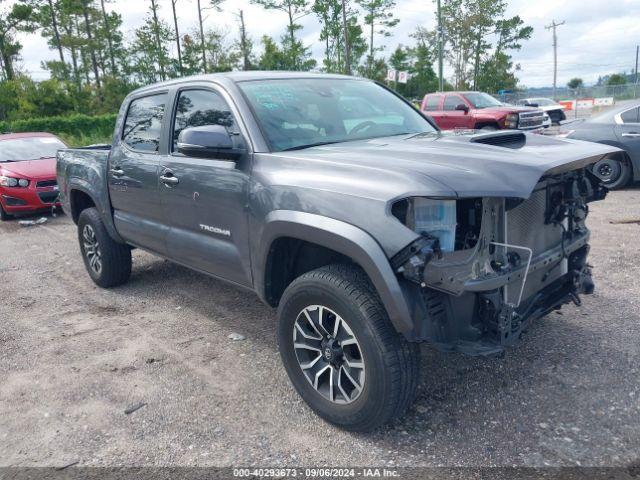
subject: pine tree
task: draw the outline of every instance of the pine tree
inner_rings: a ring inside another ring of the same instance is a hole
[[[15,35],[20,31],[33,31],[35,26],[31,18],[33,11],[33,7],[25,3],[16,3],[7,14],[0,14],[0,60],[2,64],[3,75],[6,80],[13,80],[15,77],[15,72],[14,63],[17,58],[22,47],[20,43],[15,40]]]
[[[169,54],[167,45],[173,40],[173,33],[165,21],[159,18],[157,0],[150,0],[149,12],[142,26],[135,31],[135,38],[130,50],[130,56],[133,60],[134,74],[137,79],[144,83],[152,83],[165,80],[171,71]]]
[[[309,0],[251,0],[251,3],[257,4],[268,10],[277,10],[286,13],[288,19],[288,23],[286,29],[286,33],[281,39],[281,52],[284,57],[285,69],[290,70],[297,70],[304,71],[315,67],[316,63],[311,57],[310,49],[303,44],[302,41],[297,39],[296,32],[303,28],[298,21],[312,12],[312,8]]]
[[[399,23],[399,19],[393,18],[393,10],[395,6],[395,0],[356,0],[365,13],[364,23],[369,28],[369,53],[367,59],[367,68],[366,73],[369,78],[379,78],[379,72],[383,63],[375,60],[375,52],[383,50],[385,46],[375,47],[374,44],[375,35],[381,35],[385,37],[391,36],[391,29]]]

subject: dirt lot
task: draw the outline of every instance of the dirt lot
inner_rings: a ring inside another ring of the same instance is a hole
[[[590,225],[594,233],[592,255],[598,292],[580,307],[568,306],[536,323],[520,345],[501,359],[439,354],[427,345],[423,349],[423,381],[416,404],[401,422],[369,435],[345,433],[317,419],[294,392],[279,361],[274,334],[275,314],[253,295],[138,251],[134,252],[134,271],[130,284],[107,292],[94,286],[84,271],[72,222],[66,217],[50,218],[45,225],[22,229],[16,221],[0,224],[0,466],[59,466],[78,461],[80,465],[231,465],[282,466],[286,465],[393,466],[452,465],[476,466],[499,465],[628,465],[640,459],[640,224],[610,224],[610,220],[640,220],[640,189],[612,193],[606,201],[593,205]],[[141,402],[146,405],[127,416],[124,410]],[[232,342],[230,333],[241,333],[247,339]]]

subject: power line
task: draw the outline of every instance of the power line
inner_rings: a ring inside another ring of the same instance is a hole
[[[565,20],[559,23],[556,23],[554,18],[551,25],[544,27],[548,30],[552,29],[553,33],[553,38],[554,60],[554,66],[553,89],[553,99],[555,100],[557,81],[557,33],[556,31],[557,27],[565,24]]]

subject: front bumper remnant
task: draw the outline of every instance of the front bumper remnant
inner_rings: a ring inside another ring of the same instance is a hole
[[[588,210],[585,203],[603,198],[606,193],[594,187],[585,190],[576,187],[576,183],[585,181],[584,172],[574,172],[559,178],[543,180],[527,201],[513,202],[502,199],[484,198],[483,203],[483,218],[477,245],[471,249],[441,253],[435,239],[424,237],[393,259],[392,264],[398,273],[407,299],[412,308],[414,328],[407,337],[414,341],[428,341],[443,351],[458,351],[474,355],[496,354],[517,342],[530,323],[569,302],[580,303],[580,295],[593,293],[594,285],[587,260],[590,234],[584,223]],[[518,243],[510,242],[510,238],[518,239]]]

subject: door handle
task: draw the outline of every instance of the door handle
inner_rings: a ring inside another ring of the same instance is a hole
[[[640,133],[636,132],[630,132],[628,133],[624,133],[620,136],[625,137],[637,138],[640,137]]]
[[[168,187],[174,186],[179,184],[179,180],[177,177],[173,176],[173,173],[169,171],[165,171],[160,177],[160,181],[166,185]]]
[[[114,177],[120,177],[124,176],[125,172],[119,167],[115,167],[111,169],[110,172]]]

